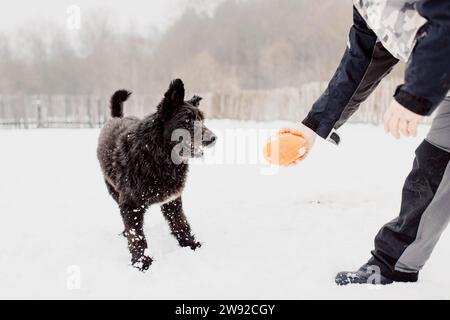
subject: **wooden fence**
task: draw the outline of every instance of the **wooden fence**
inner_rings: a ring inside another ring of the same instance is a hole
[[[0,128],[96,128],[101,126],[109,116],[109,97],[81,95],[37,95],[33,96],[13,95],[0,95]],[[229,119],[263,121],[284,120],[298,121],[306,115],[314,102],[326,88],[327,83],[310,83],[298,88],[289,88],[270,90],[251,90],[226,93],[220,92],[203,94],[202,108],[208,118],[217,119]],[[384,111],[391,101],[393,93],[399,81],[393,78],[383,82],[352,118],[352,122],[380,124]],[[156,95],[151,96],[133,95],[125,106],[125,113],[129,115],[142,116],[153,112],[161,97]]]

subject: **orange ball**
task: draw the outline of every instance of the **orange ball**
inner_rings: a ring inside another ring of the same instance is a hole
[[[271,140],[265,145],[264,152],[265,159],[271,164],[276,165],[283,166],[287,166],[295,164],[300,161],[303,160],[308,150],[307,145],[307,141],[301,133],[287,129],[279,132],[276,138]]]

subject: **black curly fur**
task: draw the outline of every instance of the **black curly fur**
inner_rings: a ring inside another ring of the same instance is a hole
[[[161,204],[161,209],[170,226],[172,233],[182,247],[189,247],[194,250],[200,247],[200,243],[196,241],[183,211],[181,195],[184,188],[188,171],[188,163],[184,161],[172,161],[172,150],[178,142],[172,140],[172,131],[182,128],[194,132],[194,121],[203,121],[204,117],[198,106],[201,98],[195,97],[189,101],[184,101],[185,91],[183,82],[178,79],[173,81],[158,107],[157,112],[141,120],[133,117],[123,117],[123,103],[129,97],[130,92],[123,90],[117,91],[111,99],[112,118],[105,125],[100,134],[97,154],[105,179],[108,190],[114,200],[118,203],[125,227],[124,235],[128,238],[128,246],[131,254],[132,264],[141,270],[148,269],[153,260],[146,253],[147,243],[143,230],[144,214],[149,206],[153,204]],[[204,146],[212,146],[217,137],[203,125],[202,130],[202,141],[194,141],[196,135],[192,135],[191,146],[200,143]]]

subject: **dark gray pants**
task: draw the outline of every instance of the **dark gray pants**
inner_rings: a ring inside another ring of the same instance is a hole
[[[429,133],[426,139],[432,144],[440,148],[450,152],[450,97],[447,97],[440,106],[434,119]]]
[[[413,168],[405,182],[402,195],[402,203],[400,213],[398,217],[384,226],[375,238],[375,249],[372,253],[374,258],[369,262],[378,265],[385,274],[393,280],[404,281],[412,281],[417,278],[418,273],[429,258],[438,240],[450,221],[450,96],[440,105],[427,138],[417,149]]]

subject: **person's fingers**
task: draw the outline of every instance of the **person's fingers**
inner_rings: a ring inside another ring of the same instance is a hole
[[[413,137],[416,137],[417,135],[417,129],[418,123],[416,121],[412,121],[408,123],[408,130],[409,134]]]
[[[392,117],[392,113],[389,108],[385,113],[384,118],[384,129],[385,133],[389,133],[389,124]]]
[[[391,134],[391,135],[397,139],[401,138],[400,137],[399,130],[399,120],[398,116],[394,116],[390,119],[389,124],[389,131]]]
[[[401,119],[399,122],[399,128],[400,132],[403,136],[408,137],[410,135],[409,132],[408,127],[408,123],[405,119]]]
[[[308,150],[309,149],[305,147],[301,147],[303,148],[300,148],[299,152],[299,156],[302,157],[306,157]]]

